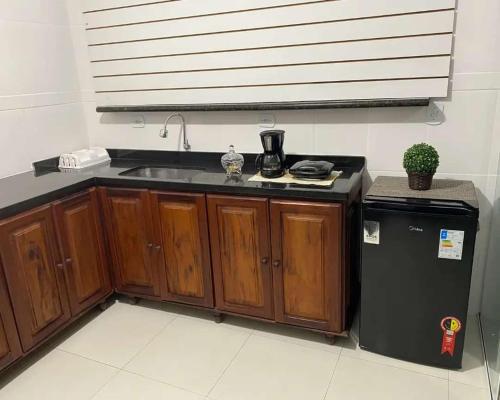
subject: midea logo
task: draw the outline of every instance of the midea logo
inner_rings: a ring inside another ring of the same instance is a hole
[[[410,224],[409,229],[410,231],[419,232],[423,232],[423,229],[419,227],[411,226]]]

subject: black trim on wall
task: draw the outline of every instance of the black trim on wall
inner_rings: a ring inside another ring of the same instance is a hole
[[[365,100],[317,101],[275,102],[249,103],[225,103],[203,104],[185,104],[131,105],[121,105],[99,106],[95,110],[100,113],[113,112],[154,112],[177,111],[254,111],[281,110],[329,109],[348,108],[393,107],[420,106],[428,106],[430,101],[428,98],[417,98],[413,99],[387,99]]]

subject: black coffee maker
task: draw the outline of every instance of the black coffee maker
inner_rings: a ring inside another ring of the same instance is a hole
[[[268,178],[275,178],[283,176],[285,172],[285,160],[286,158],[283,149],[284,137],[285,131],[281,130],[268,130],[260,133],[261,141],[264,149],[264,153],[259,155],[256,160],[256,167],[263,177]]]

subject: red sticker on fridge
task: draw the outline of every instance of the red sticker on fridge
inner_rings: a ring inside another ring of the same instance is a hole
[[[458,333],[462,327],[460,320],[454,317],[447,317],[442,319],[441,323],[441,327],[443,331],[443,336],[441,352],[442,355],[447,353],[453,357],[455,348],[456,337]]]

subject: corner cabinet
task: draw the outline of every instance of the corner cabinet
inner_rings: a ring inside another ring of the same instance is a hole
[[[100,227],[100,214],[95,190],[91,189],[78,194],[2,221],[0,221],[0,257],[7,286],[23,351],[27,352],[52,335],[71,320],[102,301],[112,293],[103,233]],[[0,313],[8,319],[10,313],[5,309],[0,309]],[[0,281],[0,297],[5,296]],[[4,322],[4,329],[8,330],[9,324]]]
[[[0,370],[6,367],[21,357],[22,353],[21,347],[9,296],[1,264],[0,262]]]
[[[15,316],[23,349],[27,351],[56,331],[62,325],[71,318],[64,281],[64,266],[57,243],[50,204],[49,205],[4,221],[0,223],[0,248],[7,282],[11,295]]]
[[[57,230],[63,260],[65,265],[64,272],[65,279],[68,290],[68,297],[72,315],[76,315],[93,305],[105,296],[110,294],[112,290],[109,274],[107,257],[104,242],[103,232],[101,227],[97,194],[95,188],[88,191],[54,203],[54,211]]]

